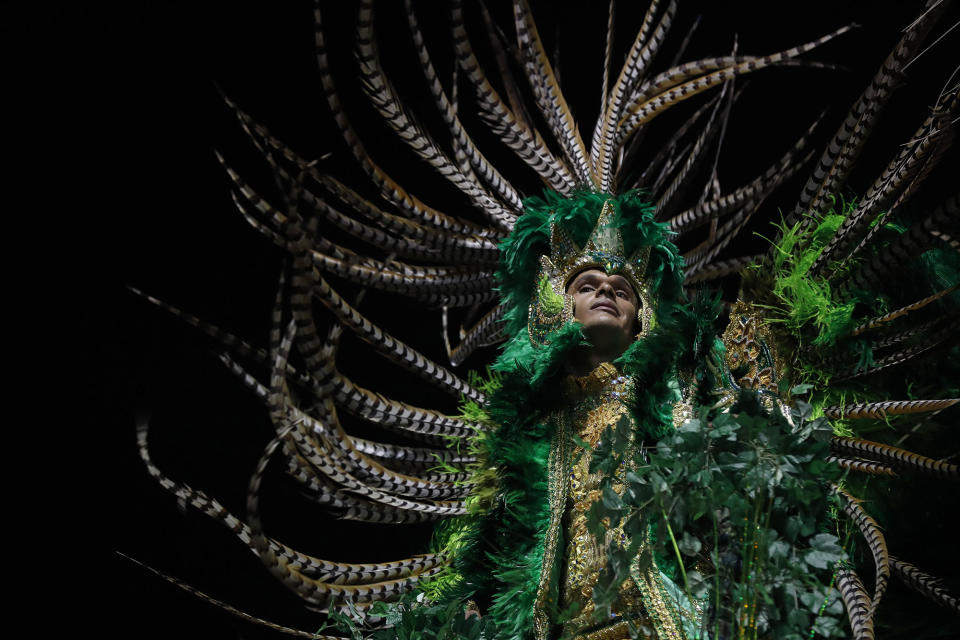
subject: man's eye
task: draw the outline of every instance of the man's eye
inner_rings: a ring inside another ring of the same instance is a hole
[[[617,296],[626,299],[630,298],[626,291],[618,290],[616,293]]]
[[[578,291],[581,292],[588,292],[593,290],[593,289],[592,285],[584,284],[579,287]]]

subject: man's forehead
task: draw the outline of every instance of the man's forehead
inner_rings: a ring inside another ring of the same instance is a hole
[[[623,276],[618,274],[608,274],[603,270],[596,268],[592,268],[581,272],[574,277],[571,283],[595,280],[608,279],[612,280],[614,284],[621,285],[628,288],[632,291],[633,288],[630,284],[629,280]]]

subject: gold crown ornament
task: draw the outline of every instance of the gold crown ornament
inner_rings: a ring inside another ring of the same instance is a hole
[[[579,273],[587,269],[600,268],[608,274],[617,274],[627,278],[639,301],[637,317],[641,327],[638,338],[645,336],[653,325],[654,317],[645,273],[651,247],[641,247],[627,257],[621,234],[614,221],[615,200],[609,199],[604,202],[599,218],[584,246],[580,248],[567,231],[555,221],[551,222],[550,256],[540,256],[536,285],[528,310],[528,332],[531,342],[536,346],[548,344],[547,336],[574,317],[573,297],[566,292],[567,284]]]

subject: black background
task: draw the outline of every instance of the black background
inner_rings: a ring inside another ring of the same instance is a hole
[[[84,416],[69,425],[76,438],[102,444],[103,464],[76,452],[53,504],[73,516],[71,529],[94,534],[77,554],[96,554],[91,568],[69,574],[72,589],[91,599],[82,624],[110,636],[236,638],[273,636],[201,603],[114,554],[119,550],[251,613],[310,631],[320,624],[223,528],[198,514],[178,512],[174,499],[147,477],[134,446],[135,414],[149,414],[154,461],[168,474],[206,492],[242,516],[247,477],[272,431],[262,405],[216,360],[216,345],[125,291],[127,285],[137,287],[261,345],[265,342],[270,305],[283,256],[234,212],[228,183],[214,156],[215,148],[268,198],[273,194],[269,173],[221,100],[221,90],[307,159],[332,153],[325,165],[356,186],[364,184],[331,122],[314,62],[312,3],[144,2],[131,3],[9,3],[3,11],[4,43],[17,89],[11,92],[13,135],[27,142],[11,181],[24,181],[32,208],[55,216],[37,216],[34,231],[55,220],[77,257],[61,263],[56,275],[78,302],[81,352],[75,359]],[[821,110],[828,110],[823,135],[829,134],[917,12],[917,2],[684,3],[670,39],[676,45],[699,12],[704,18],[684,59],[729,53],[736,33],[740,53],[768,53],[810,40],[854,21],[862,27],[805,57],[844,66],[844,70],[782,69],[756,74],[732,116],[719,174],[725,188],[734,188],[771,164]],[[321,557],[350,561],[394,558],[423,547],[424,528],[350,526],[331,520],[305,502],[277,472],[267,478],[263,508],[267,531],[296,548]],[[349,2],[327,7],[332,64],[360,135],[378,161],[420,197],[441,209],[469,217],[465,204],[394,145],[364,105],[351,68],[352,15]],[[580,122],[592,124],[598,104],[601,37],[607,17],[598,3],[533,3],[541,34],[551,43],[561,29],[561,76],[564,86],[585,87],[568,95]],[[917,62],[863,164],[878,168],[917,125],[955,64],[956,33]],[[419,348],[442,361],[439,315],[373,291],[361,309]],[[364,383],[416,404],[452,410],[454,406],[348,340],[341,353],[341,367]],[[382,2],[377,21],[388,70],[417,112],[429,113],[399,6]],[[429,42],[443,42],[444,12],[426,1],[415,3]],[[619,60],[640,19],[639,10],[618,7]],[[932,177],[931,198],[942,197],[956,154]],[[452,68],[440,45],[432,50],[442,75]],[[489,349],[462,368],[479,368],[494,356]],[[506,153],[490,151],[495,161],[511,169],[517,164]],[[528,196],[540,188],[529,175],[521,185]],[[509,9],[491,1],[494,16],[509,16]],[[947,17],[936,33],[954,23]]]

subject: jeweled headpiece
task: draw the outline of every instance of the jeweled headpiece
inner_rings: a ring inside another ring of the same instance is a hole
[[[640,336],[646,334],[652,324],[653,312],[645,273],[650,254],[650,246],[639,247],[627,256],[621,232],[615,221],[615,200],[611,198],[604,201],[600,215],[586,243],[581,247],[564,228],[554,220],[550,225],[550,256],[540,255],[536,286],[529,305],[527,326],[530,339],[535,345],[545,344],[548,334],[573,318],[573,297],[566,293],[567,285],[571,279],[584,270],[595,268],[604,270],[607,274],[619,274],[628,280],[641,303],[638,307],[638,320],[641,326]]]

